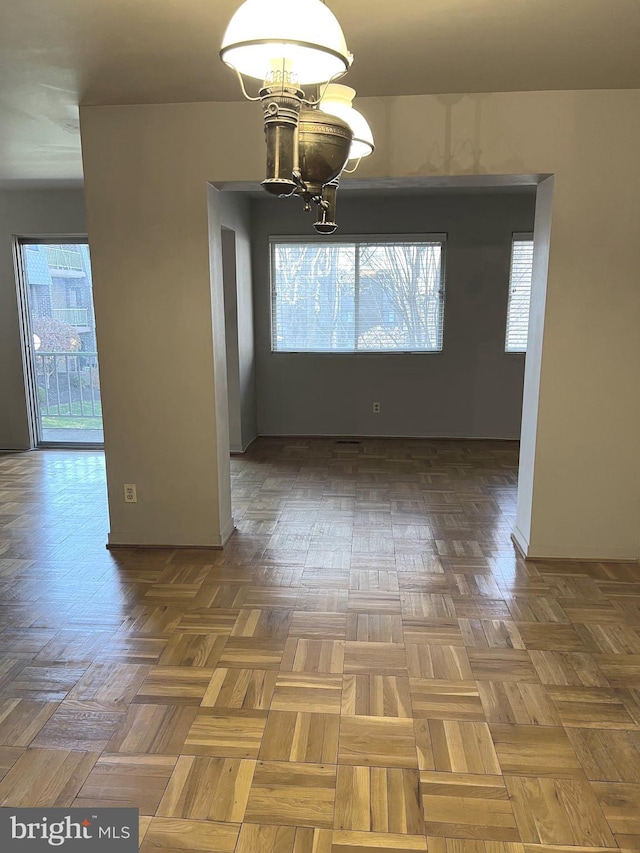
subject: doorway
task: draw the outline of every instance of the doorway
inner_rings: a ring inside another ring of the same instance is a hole
[[[33,439],[36,446],[103,445],[102,413],[89,248],[86,238],[75,237],[19,238],[16,244],[18,283],[23,311],[23,330]]]

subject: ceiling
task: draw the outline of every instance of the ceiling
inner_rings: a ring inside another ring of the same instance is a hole
[[[241,0],[23,0],[19,3],[4,3],[0,15],[0,186],[71,185],[82,181],[77,104],[115,104],[239,100],[236,78],[217,58],[224,27]],[[329,0],[328,4],[339,19],[356,60],[347,80],[361,96],[554,89],[640,88],[640,2],[636,0],[391,0]]]

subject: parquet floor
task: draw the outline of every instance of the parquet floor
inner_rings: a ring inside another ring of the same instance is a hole
[[[62,451],[0,456],[0,805],[133,805],[141,809],[142,851],[233,853],[409,853],[580,853],[640,849],[640,568],[626,563],[522,562],[509,538],[515,508],[517,446],[509,443],[393,440],[343,444],[330,440],[260,440],[232,466],[237,533],[224,551],[105,550],[106,518],[103,459],[99,453]]]

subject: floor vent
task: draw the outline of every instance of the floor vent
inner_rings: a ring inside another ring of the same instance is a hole
[[[337,441],[336,439],[336,444],[340,444],[357,445],[361,444],[360,440],[354,439],[338,439]]]

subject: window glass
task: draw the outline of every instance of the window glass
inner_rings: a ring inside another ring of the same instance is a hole
[[[444,240],[382,241],[378,239],[355,239],[348,242],[303,242],[282,240],[272,241],[272,350],[277,351],[347,352],[440,351],[442,347],[444,292],[443,274]]]
[[[506,333],[506,352],[526,352],[529,320],[533,256],[533,239],[528,235],[514,235],[512,246]]]

